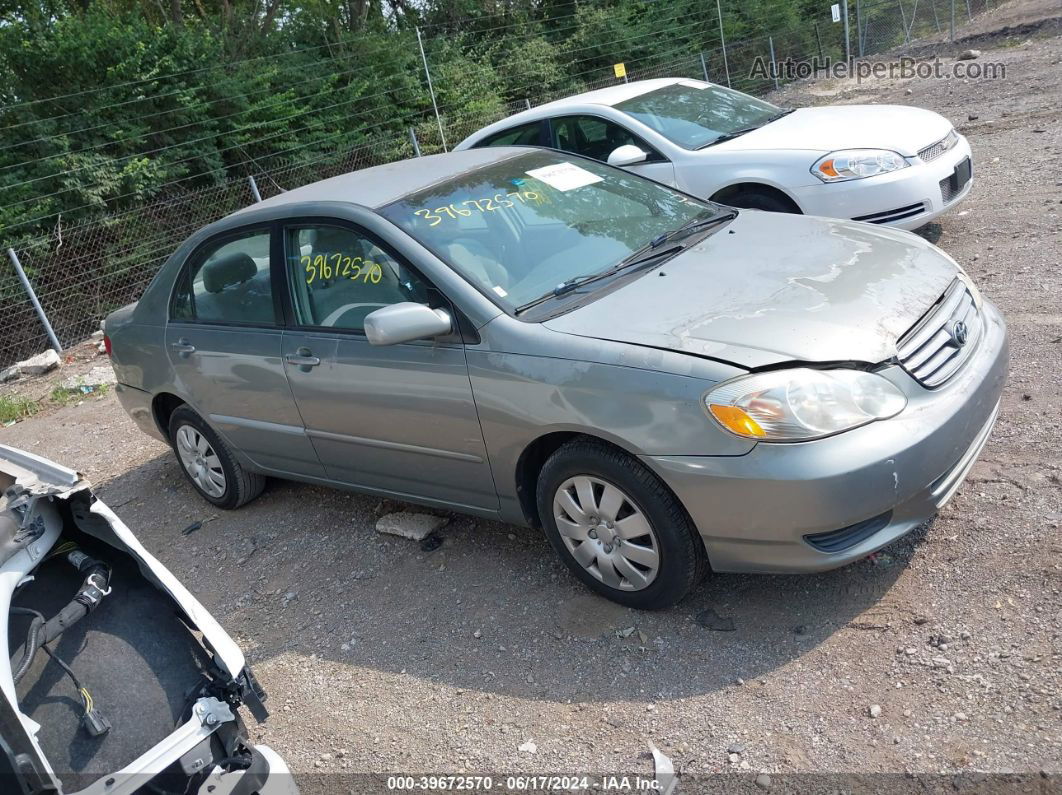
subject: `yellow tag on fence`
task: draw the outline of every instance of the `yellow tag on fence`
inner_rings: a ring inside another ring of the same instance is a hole
[[[616,78],[622,78],[626,76],[625,63],[620,63],[614,64],[614,73]]]

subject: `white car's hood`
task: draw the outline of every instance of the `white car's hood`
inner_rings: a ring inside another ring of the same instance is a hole
[[[756,130],[712,147],[704,151],[743,151],[773,149],[809,150],[824,153],[849,148],[877,148],[895,151],[904,156],[914,156],[921,149],[945,137],[953,126],[949,121],[935,112],[913,107],[889,105],[847,105],[802,108]]]

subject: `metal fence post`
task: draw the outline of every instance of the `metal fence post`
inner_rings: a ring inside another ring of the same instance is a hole
[[[702,50],[699,54],[703,74],[705,82],[710,82],[708,72],[706,61],[703,51]]]
[[[438,108],[437,102],[432,82],[420,29],[417,27],[416,32],[418,43],[427,80],[427,82],[440,135],[441,141],[444,151],[448,151],[446,139]]]
[[[532,109],[532,104],[530,98],[526,97],[524,101],[526,106],[527,111]]]
[[[418,141],[413,127],[409,127],[408,130],[410,140],[416,157],[421,157],[422,155]]]
[[[771,64],[771,72],[773,79],[775,91],[779,90],[779,82],[777,68],[777,64],[773,40],[773,36],[769,36],[769,44]]]
[[[62,353],[63,350],[28,278],[22,267],[15,250],[9,247],[7,253],[14,267],[18,277],[34,308],[43,326],[50,343],[57,353]]]
[[[949,35],[951,43],[955,41],[955,4],[956,0],[950,0],[950,31]]]
[[[818,22],[816,21],[814,25],[815,34],[818,50],[820,64],[824,60],[824,56],[822,44]]]
[[[931,0],[930,4],[932,8],[934,17],[934,21],[937,34],[941,34],[941,28],[938,14],[936,6],[937,5],[936,0]]]
[[[731,81],[726,50],[725,35],[724,37],[720,0],[716,0],[718,21],[721,45],[723,59],[726,78],[728,87],[731,87]]]
[[[248,180],[249,186],[253,197],[256,203],[260,203],[262,200],[256,181],[253,175],[249,175]]]
[[[968,13],[968,21],[972,21],[972,10],[970,0],[966,0],[966,4]]]
[[[846,63],[851,63],[851,54],[850,41],[848,0],[844,0],[843,5],[843,14],[845,45]]]
[[[858,57],[861,58],[864,56],[864,35],[862,21],[861,4],[860,0],[856,0],[856,22],[857,44],[857,49]]]
[[[906,14],[903,5],[902,0],[897,0],[901,16],[901,22],[904,33],[905,43],[909,44],[910,42],[907,27]]]

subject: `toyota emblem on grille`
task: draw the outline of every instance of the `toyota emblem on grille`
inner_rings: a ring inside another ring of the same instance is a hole
[[[960,348],[964,346],[968,340],[969,332],[968,328],[963,320],[952,323],[948,331],[954,346]]]

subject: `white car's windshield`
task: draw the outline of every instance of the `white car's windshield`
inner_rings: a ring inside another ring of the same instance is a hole
[[[778,107],[740,92],[711,84],[688,81],[664,87],[616,104],[617,109],[633,117],[678,145],[688,149],[697,149],[738,133],[759,127],[783,115],[785,111]]]
[[[514,310],[573,280],[606,272],[661,236],[720,213],[723,208],[685,196],[662,185],[596,162],[547,151],[515,151],[510,158],[454,177],[381,208],[379,212],[413,236],[479,288],[509,308]]]

